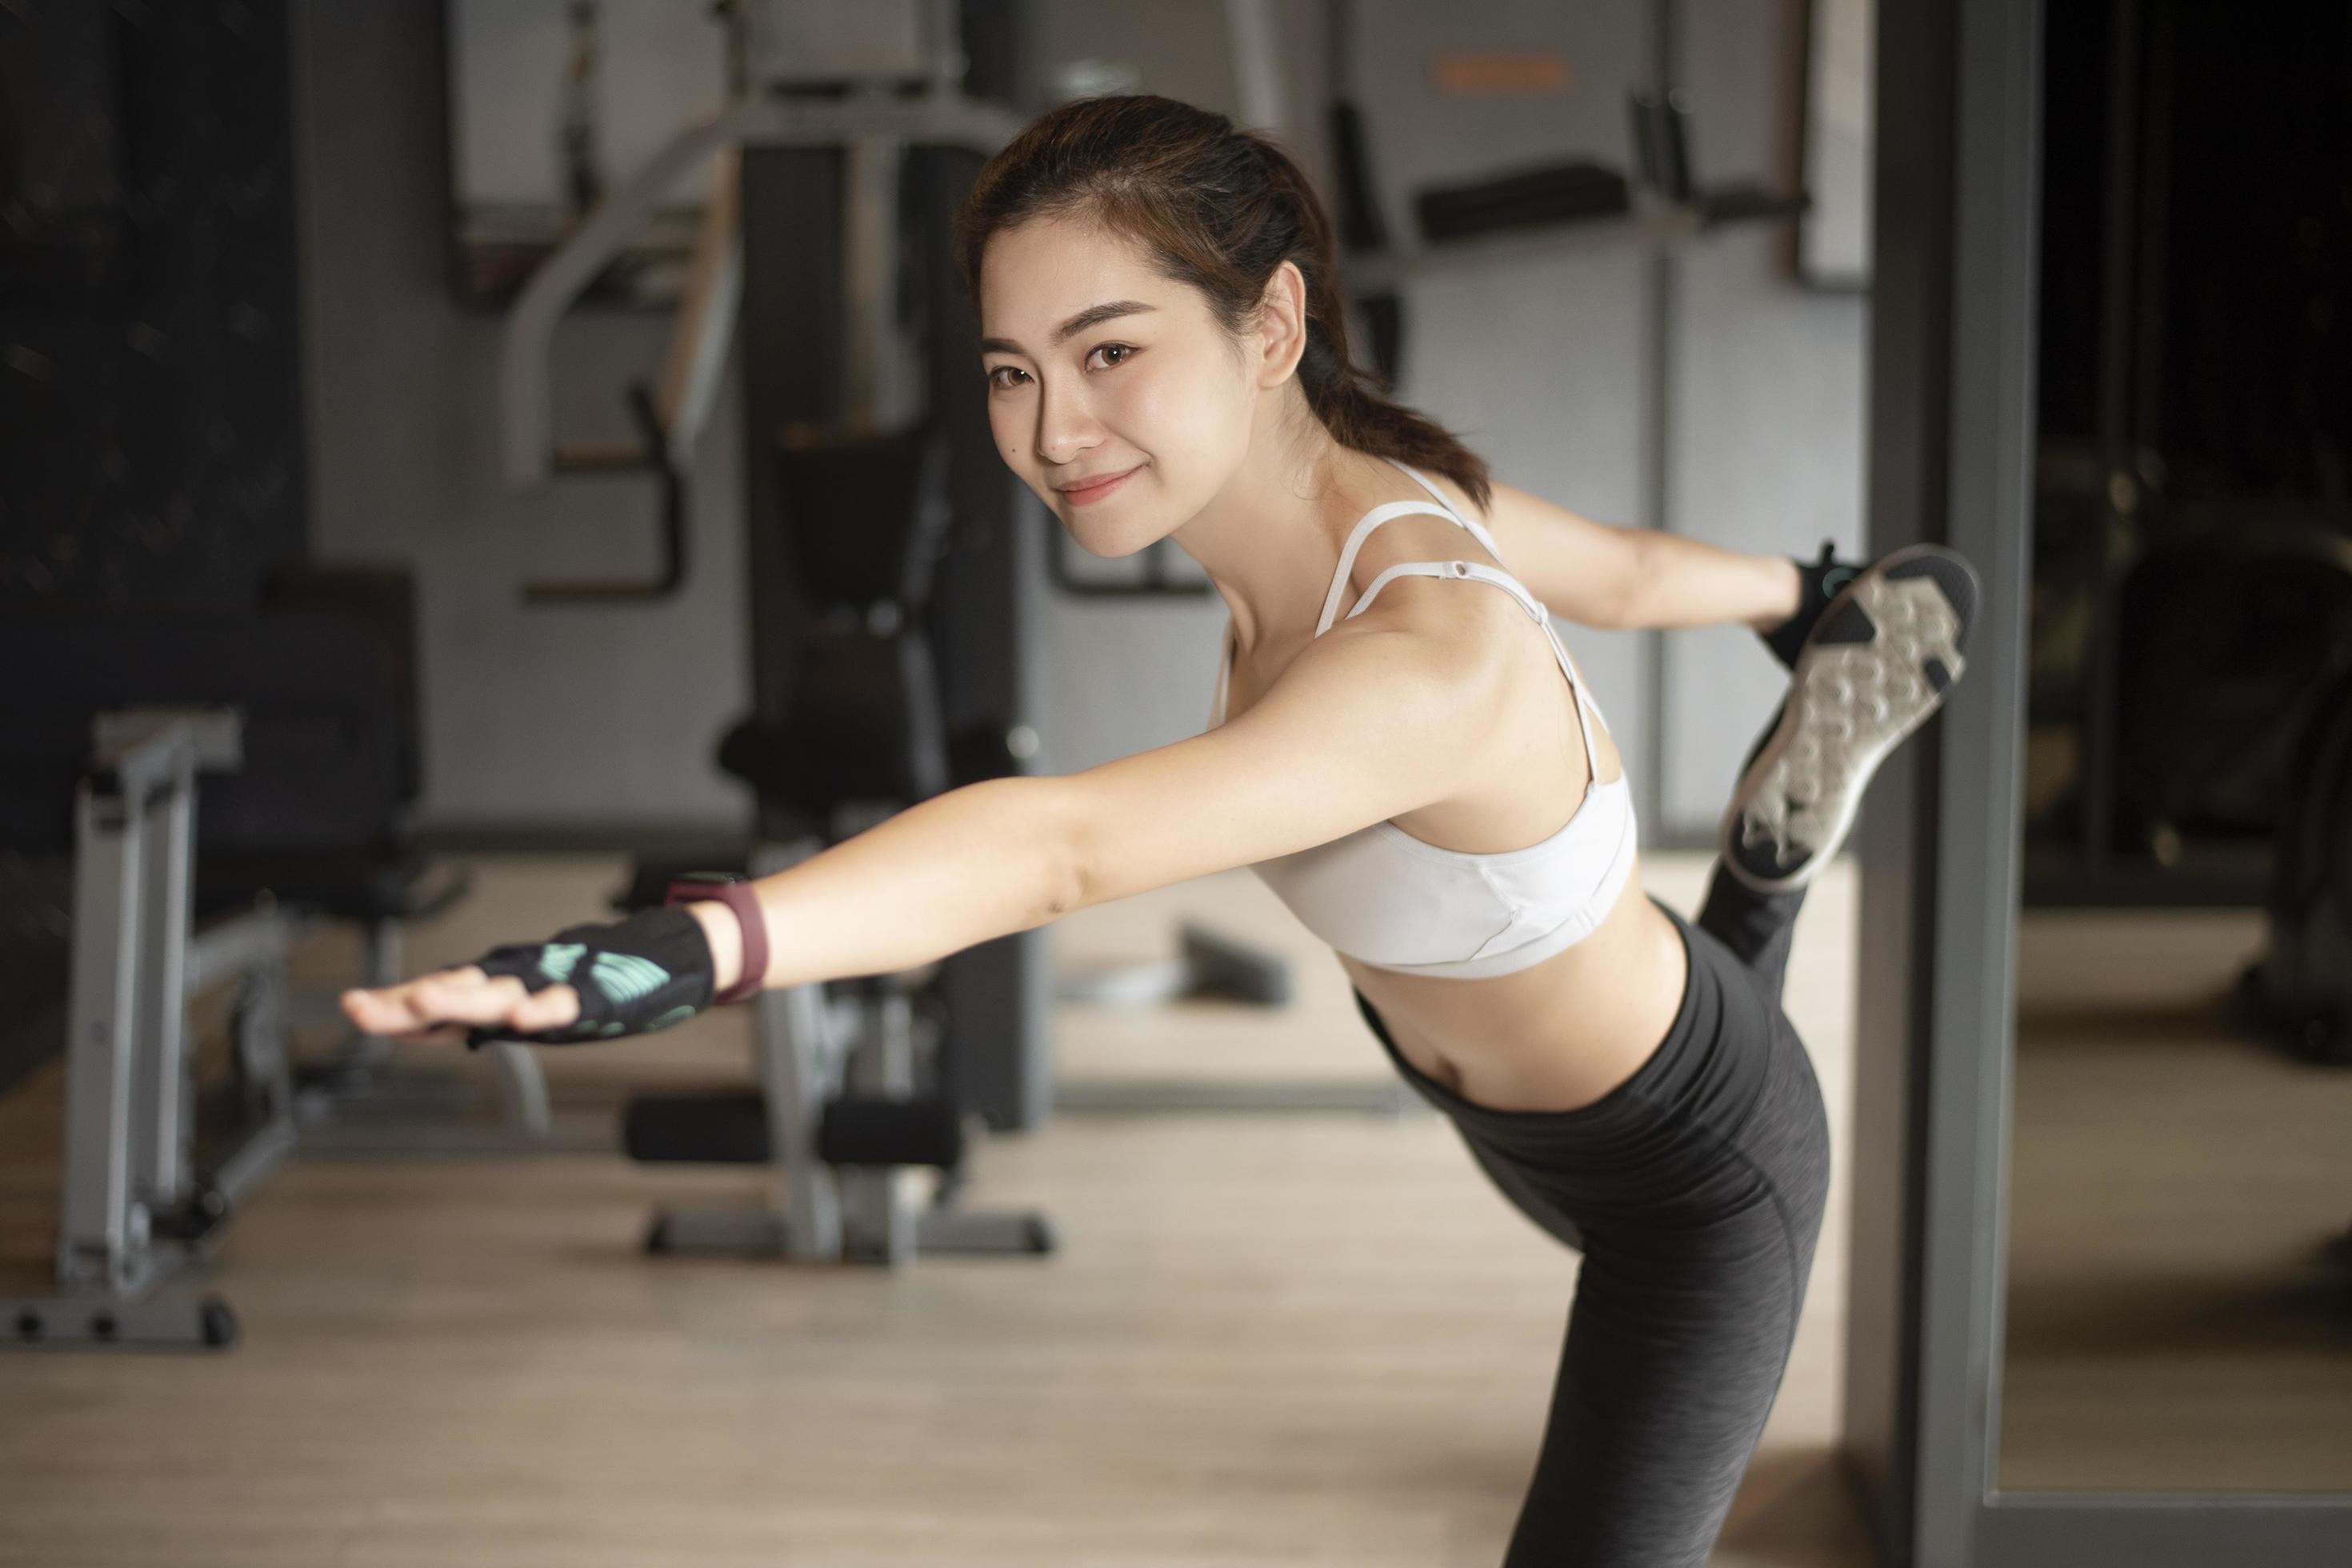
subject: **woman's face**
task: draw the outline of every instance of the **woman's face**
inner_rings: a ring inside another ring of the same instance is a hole
[[[1233,477],[1249,448],[1256,395],[1256,355],[1223,331],[1198,290],[1159,274],[1135,243],[1081,220],[1045,217],[999,232],[984,248],[980,293],[982,351],[993,436],[1003,460],[1051,507],[1083,549],[1104,558],[1127,556],[1170,534],[1202,510]]]

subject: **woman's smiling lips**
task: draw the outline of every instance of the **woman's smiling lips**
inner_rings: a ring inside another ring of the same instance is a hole
[[[1143,465],[1139,464],[1134,468],[1113,475],[1083,480],[1069,487],[1056,486],[1056,489],[1073,505],[1085,505],[1107,497]]]

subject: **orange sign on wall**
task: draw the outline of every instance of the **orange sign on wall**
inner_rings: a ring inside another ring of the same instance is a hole
[[[1449,53],[1435,58],[1433,77],[1441,92],[1462,96],[1533,96],[1562,93],[1571,85],[1568,60],[1558,52],[1527,52]]]

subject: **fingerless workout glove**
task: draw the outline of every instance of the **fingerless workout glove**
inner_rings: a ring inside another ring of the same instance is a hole
[[[683,908],[667,907],[642,911],[612,924],[581,924],[563,929],[550,942],[500,946],[476,962],[487,975],[515,975],[533,995],[553,984],[569,983],[579,995],[580,1016],[574,1023],[556,1029],[521,1034],[496,1025],[468,1029],[468,1048],[499,1039],[538,1044],[573,1044],[662,1030],[688,1019],[710,1005],[714,986],[714,960],[700,923]]]
[[[1760,635],[1779,662],[1792,670],[1807,639],[1831,603],[1858,574],[1860,567],[1835,560],[1833,542],[1824,540],[1817,561],[1794,560],[1801,576],[1801,604],[1793,616],[1771,632]]]

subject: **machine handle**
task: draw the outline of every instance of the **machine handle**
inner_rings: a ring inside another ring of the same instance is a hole
[[[623,460],[605,448],[572,457],[558,450],[558,467],[574,471],[638,468],[657,474],[662,490],[659,516],[661,563],[658,574],[651,580],[619,579],[526,582],[522,591],[526,605],[639,602],[665,598],[677,592],[685,577],[687,482],[660,421],[650,384],[641,380],[632,384],[627,395],[628,407],[638,428],[641,447],[634,459]]]

